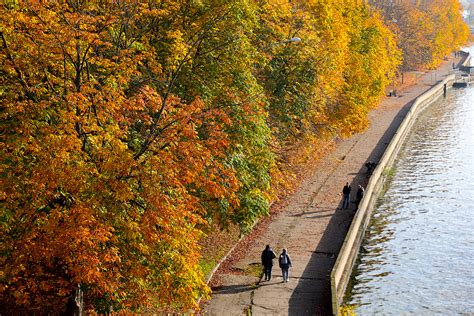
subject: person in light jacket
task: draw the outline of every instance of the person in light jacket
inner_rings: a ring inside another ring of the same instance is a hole
[[[283,281],[284,282],[288,282],[289,276],[289,269],[292,265],[291,259],[286,249],[283,249],[282,252],[279,257],[279,265],[282,271]]]

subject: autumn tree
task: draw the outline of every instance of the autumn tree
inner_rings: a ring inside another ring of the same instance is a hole
[[[160,53],[152,42],[152,25],[158,21],[169,20],[173,12],[143,3],[118,2],[112,5],[77,1],[65,4],[28,2],[2,6],[2,52],[2,179],[2,311],[30,312],[62,311],[71,293],[80,284],[84,290],[86,305],[99,311],[126,309],[139,310],[146,307],[185,309],[195,306],[197,298],[208,293],[198,266],[198,241],[207,210],[199,194],[211,199],[226,199],[230,205],[237,205],[236,191],[240,188],[232,167],[224,164],[229,143],[229,134],[224,132],[229,119],[225,112],[206,106],[199,96],[186,100],[172,93],[174,72],[167,73],[155,57]]]
[[[465,42],[466,42],[470,32],[468,27],[464,21],[461,15],[462,8],[458,0],[450,0],[444,1],[438,0],[434,0],[429,2],[426,9],[434,25],[434,30],[432,38],[432,44],[431,51],[432,59],[428,66],[432,68],[438,66],[447,54],[460,49]]]
[[[0,140],[2,145],[0,206],[1,210],[1,313],[41,314],[62,312],[80,285],[87,310],[102,313],[110,311],[139,312],[181,312],[196,308],[197,299],[210,293],[201,271],[199,242],[213,223],[224,229],[232,223],[244,232],[269,211],[269,203],[280,194],[286,178],[291,178],[295,164],[303,158],[314,158],[319,149],[337,139],[367,128],[367,112],[377,104],[400,62],[400,38],[413,39],[401,25],[417,26],[427,41],[416,41],[430,52],[421,63],[433,65],[450,49],[463,43],[465,27],[459,22],[456,1],[449,1],[449,11],[443,12],[440,1],[424,2],[394,27],[363,1],[325,0],[200,0],[92,2],[88,1],[45,2],[31,1],[8,1],[0,6],[1,109]],[[442,33],[442,24],[449,25],[449,32]],[[421,58],[407,59],[417,65]]]
[[[279,169],[284,171],[293,163],[292,158],[305,147],[313,157],[319,149],[336,137],[350,135],[367,127],[367,111],[374,107],[393,77],[400,60],[400,54],[391,32],[383,23],[383,19],[375,12],[359,1],[260,1],[260,26],[256,42],[262,54],[262,60],[257,68],[257,77],[261,77],[266,92],[269,116],[268,122],[273,134]],[[295,37],[302,38],[301,42],[294,43],[288,40]]]
[[[365,130],[368,126],[368,112],[377,106],[387,87],[392,81],[402,60],[402,53],[398,48],[394,35],[383,22],[383,18],[369,7],[347,2],[345,12],[347,19],[350,42],[348,46],[348,64],[344,71],[345,83],[340,105],[336,110],[337,115],[340,119],[338,125],[342,135],[350,135]]]
[[[461,7],[458,0],[441,1],[443,0],[418,1],[401,0],[394,2],[372,1],[372,5],[380,9],[385,19],[387,24],[397,36],[397,45],[403,50],[403,61],[402,70],[418,69],[427,67],[432,68],[438,66],[445,56],[451,52],[460,49],[467,39],[469,31],[461,16]]]
[[[274,159],[269,147],[270,131],[266,124],[266,115],[260,93],[261,89],[253,75],[252,66],[256,57],[255,47],[249,42],[248,35],[256,26],[255,5],[246,1],[229,1],[209,0],[207,1],[178,1],[174,3],[160,4],[160,9],[169,11],[167,18],[151,23],[150,42],[155,50],[160,69],[147,69],[139,80],[140,84],[152,84],[161,95],[173,94],[184,100],[191,101],[198,97],[205,103],[205,112],[216,113],[216,123],[207,120],[197,127],[199,136],[206,139],[213,130],[215,124],[223,124],[230,145],[225,149],[225,155],[215,158],[217,162],[232,169],[239,182],[239,188],[236,194],[238,204],[231,197],[208,195],[205,191],[192,189],[199,198],[207,212],[206,219],[226,226],[229,222],[239,225],[244,232],[255,220],[268,212],[268,200],[266,192],[270,185],[269,171]],[[164,80],[154,79],[164,77]]]

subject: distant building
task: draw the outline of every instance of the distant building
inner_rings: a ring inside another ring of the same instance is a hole
[[[463,16],[466,22],[467,23],[468,23],[471,28],[471,32],[472,31],[474,24],[474,3],[472,3],[465,6],[465,10]]]

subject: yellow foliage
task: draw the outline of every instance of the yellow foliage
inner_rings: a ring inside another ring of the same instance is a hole
[[[199,266],[199,242],[211,221],[224,227],[232,222],[247,230],[256,219],[268,213],[269,201],[295,185],[295,172],[304,160],[317,159],[339,138],[364,130],[368,124],[367,113],[376,106],[400,64],[402,48],[405,67],[436,66],[447,53],[465,43],[467,29],[460,19],[457,0],[435,0],[420,8],[409,1],[398,1],[400,17],[377,12],[360,0],[280,0],[238,1],[216,0],[182,1],[155,1],[72,2],[12,1],[0,5],[1,118],[0,131],[2,145],[0,191],[2,254],[0,297],[3,302],[0,313],[61,313],[78,283],[83,286],[86,300],[102,313],[110,307],[132,312],[157,304],[160,311],[186,311],[196,307],[196,300],[209,294]]]

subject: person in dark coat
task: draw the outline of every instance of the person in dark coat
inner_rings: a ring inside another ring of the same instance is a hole
[[[349,206],[350,201],[350,197],[351,187],[348,182],[347,182],[345,186],[344,186],[342,191],[343,195],[343,203],[342,207],[344,208],[348,208]]]
[[[283,281],[284,282],[288,282],[289,276],[289,269],[292,265],[292,263],[289,255],[288,254],[286,249],[283,249],[282,252],[279,257],[279,265],[282,271]]]
[[[357,209],[364,195],[364,188],[360,185],[359,184],[358,189],[356,193],[356,200],[355,202]]]
[[[264,271],[265,281],[269,281],[271,280],[271,276],[273,264],[273,259],[277,257],[269,245],[266,245],[266,246],[261,255],[261,261],[264,268]]]

